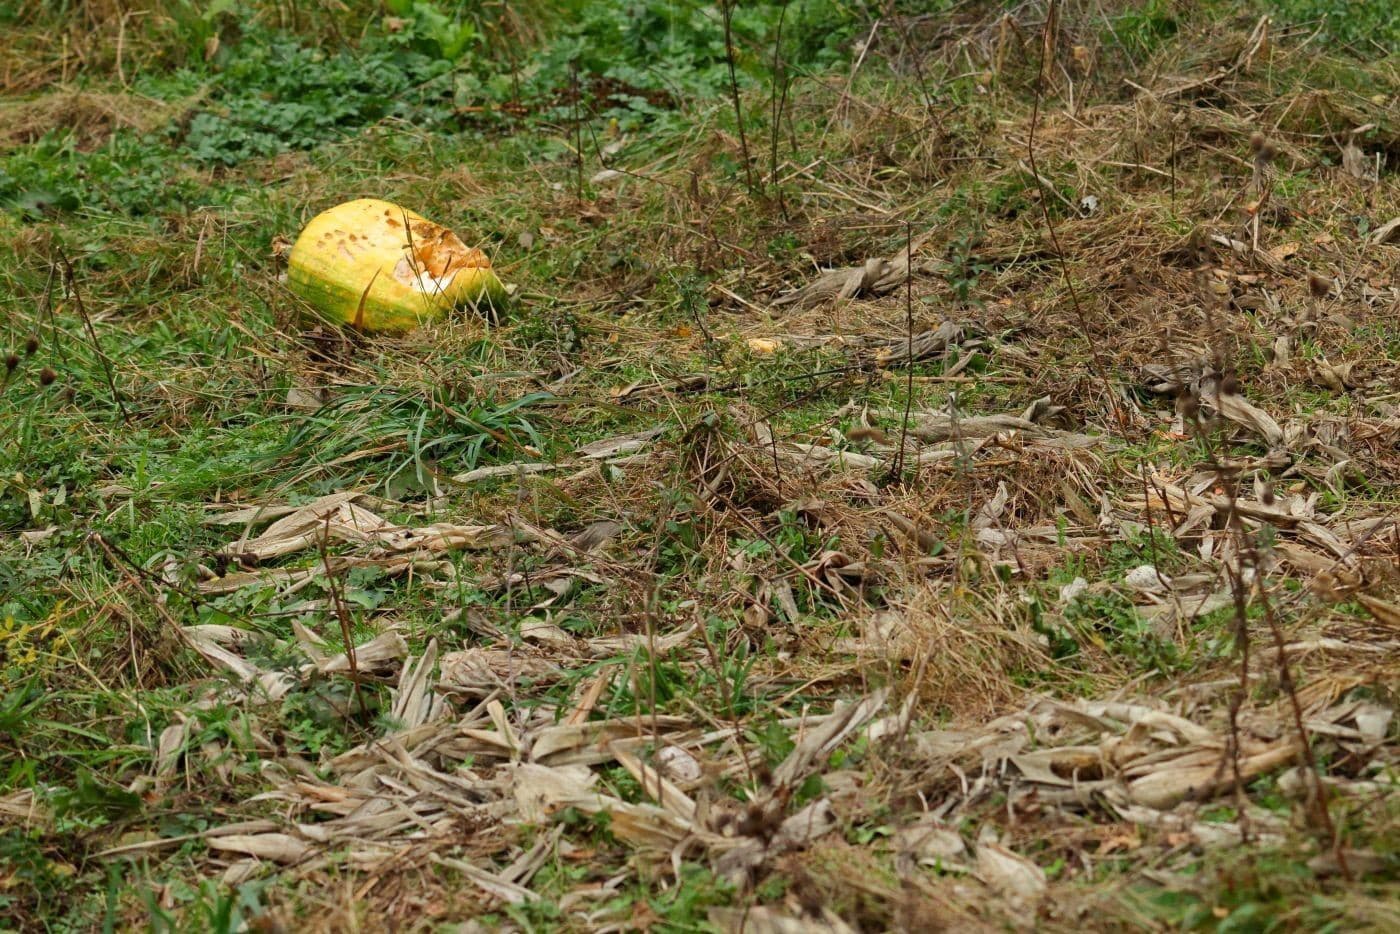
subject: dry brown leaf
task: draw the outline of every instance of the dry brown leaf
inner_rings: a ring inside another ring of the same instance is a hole
[[[1162,766],[1154,773],[1130,782],[1128,786],[1129,797],[1133,802],[1160,809],[1170,808],[1186,800],[1202,800],[1211,798],[1234,785],[1236,768],[1223,758],[1223,750],[1211,750],[1209,754],[1215,761],[1196,765],[1192,760],[1201,756],[1189,754]],[[1297,757],[1299,751],[1296,743],[1289,740],[1258,754],[1241,757],[1237,767],[1242,781],[1248,781],[1291,762]]]
[[[408,645],[403,636],[396,630],[390,630],[377,636],[355,648],[356,668],[361,674],[381,672],[390,667],[390,664],[406,657],[408,653]],[[348,655],[342,652],[315,662],[315,668],[323,674],[349,672],[351,667]]]
[[[916,333],[911,336],[871,339],[867,338],[858,345],[858,356],[883,367],[902,366],[934,357],[963,342],[970,326],[949,320],[941,323],[937,328]]]
[[[505,477],[521,477],[546,472],[557,469],[559,465],[535,462],[484,466],[451,477],[452,482],[465,485],[480,481]]]
[[[558,663],[534,649],[471,648],[456,652],[446,653],[442,658],[439,689],[443,691],[484,697],[524,681],[540,684],[553,683],[563,673]]]
[[[0,796],[0,817],[9,825],[24,828],[46,826],[51,822],[53,815],[47,805],[41,803],[31,789],[25,789]]]
[[[1374,245],[1386,244],[1396,239],[1400,239],[1400,216],[1393,218],[1376,229],[1367,237],[1367,242]]]
[[[684,748],[673,745],[667,745],[658,750],[656,756],[656,768],[664,776],[682,787],[694,786],[699,783],[703,776],[703,771],[699,761]]]
[[[1386,602],[1365,594],[1357,594],[1356,599],[1375,620],[1389,627],[1400,630],[1400,605]]]
[[[314,847],[303,840],[285,833],[263,833],[263,834],[207,836],[206,843],[212,849],[238,853],[265,860],[286,864],[299,862],[314,852]]]
[[[433,862],[454,870],[468,879],[489,895],[508,903],[518,905],[536,900],[540,897],[530,890],[497,874],[490,872],[463,860],[432,853],[429,857]]]
[[[614,760],[614,750],[628,743],[639,744],[653,740],[657,736],[688,728],[690,724],[686,718],[671,716],[647,717],[644,722],[634,719],[620,719],[593,721],[575,725],[563,724],[544,728],[535,735],[530,751],[530,761],[552,765],[572,763],[593,764]]]
[[[592,460],[604,460],[609,458],[634,454],[645,448],[654,440],[666,431],[666,425],[659,425],[641,431],[599,440],[581,446],[575,452],[583,457]]]
[[[959,439],[968,440],[977,440],[1008,432],[1017,431],[1034,437],[1045,433],[1039,426],[1023,417],[1009,414],[1001,415],[960,417],[938,413],[919,414],[912,433],[922,441],[937,442]]]
[[[562,806],[575,808],[586,814],[608,814],[610,832],[618,838],[640,847],[669,853],[675,846],[696,831],[694,825],[655,805],[629,803],[603,794],[588,794],[557,802]]]
[[[408,657],[401,672],[397,689],[391,692],[391,717],[404,730],[416,728],[448,714],[447,702],[432,692],[432,674],[438,659],[438,642],[433,638],[420,658]]]
[[[1056,786],[1071,787],[1095,783],[1082,777],[1102,770],[1103,765],[1102,752],[1098,746],[1068,746],[1038,750],[1010,755],[1009,760],[1028,780]]]
[[[1025,906],[1031,905],[1040,899],[1049,886],[1044,871],[1033,862],[997,844],[984,843],[978,845],[974,872],[979,879],[1007,899]]]
[[[753,906],[744,908],[711,908],[708,915],[709,922],[725,934],[855,934],[854,930],[829,909],[822,908],[820,917],[805,916],[796,918],[768,906]]]
[[[794,748],[773,773],[774,786],[794,788],[809,775],[814,764],[820,759],[828,755],[852,733],[874,717],[883,707],[888,695],[888,689],[881,689],[855,703],[846,705],[814,724],[807,726]]]
[[[1364,181],[1373,181],[1375,177],[1372,160],[1368,159],[1365,153],[1353,142],[1349,141],[1341,148],[1341,158],[1343,170],[1352,177]]]
[[[252,539],[233,543],[225,548],[225,553],[237,558],[265,560],[307,549],[325,539],[335,540],[345,535],[362,540],[391,525],[363,506],[356,505],[358,493],[337,493],[318,499],[276,520],[260,535]]]
[[[1367,876],[1383,872],[1393,859],[1393,854],[1377,853],[1373,851],[1347,848],[1341,851],[1340,858],[1337,850],[1331,850],[1313,857],[1307,861],[1308,868],[1320,877],[1342,876],[1348,879]]]
[[[883,294],[893,290],[908,278],[910,267],[910,256],[918,252],[934,233],[929,231],[913,239],[911,243],[897,251],[888,258],[871,258],[860,266],[833,269],[822,272],[817,279],[794,291],[778,297],[771,303],[776,307],[791,305],[806,307],[833,301],[841,301],[864,296]]]
[[[1272,447],[1281,444],[1284,439],[1284,432],[1277,422],[1265,411],[1251,403],[1241,395],[1221,392],[1216,385],[1207,385],[1202,387],[1202,398],[1214,407],[1222,417],[1239,425],[1262,437]]]
[[[714,861],[715,872],[737,884],[748,877],[768,859],[788,851],[803,848],[836,828],[838,824],[830,800],[823,798],[812,802],[796,813],[785,818],[771,838],[766,840],[758,837],[727,838],[711,841],[713,845],[722,851]]]
[[[597,777],[586,766],[578,765],[552,767],[531,763],[519,763],[510,769],[512,792],[521,816],[528,822],[542,823],[558,810],[562,802],[572,801],[590,794]]]
[[[616,759],[640,784],[644,793],[678,817],[692,822],[696,816],[696,802],[688,795],[655,768],[642,762],[638,757],[623,749],[615,749],[614,754]]]
[[[329,542],[344,542],[371,546],[381,552],[419,552],[432,553],[464,549],[493,549],[538,540],[540,533],[536,530],[510,525],[464,525],[440,523],[419,527],[403,527],[389,522],[359,503],[360,493],[337,493],[320,499],[279,518],[260,535],[251,539],[232,542],[222,552],[237,561],[264,561],[305,550]]]
[[[921,865],[936,865],[942,867],[960,864],[968,854],[967,847],[961,836],[953,827],[947,826],[931,815],[924,814],[916,822],[897,831],[894,840],[898,854]]]

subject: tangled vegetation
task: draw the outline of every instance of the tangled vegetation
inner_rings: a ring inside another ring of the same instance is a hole
[[[1388,5],[1309,0],[1124,2],[555,0],[540,3],[0,0],[0,928],[22,930],[610,930],[1395,929],[1400,926],[1400,726],[1393,717],[1400,664],[1400,21]],[[407,205],[481,247],[516,291],[511,306],[377,339],[315,323],[283,284],[287,249],[311,216],[361,196]]]

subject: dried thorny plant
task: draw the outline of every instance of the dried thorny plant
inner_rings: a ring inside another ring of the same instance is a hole
[[[740,154],[746,187],[751,198],[758,198],[761,192],[755,177],[748,141],[747,121],[741,98],[737,73],[736,52],[733,31],[733,19],[735,0],[721,0],[720,11],[722,20],[726,67],[728,75],[728,88],[733,108],[740,147]]]
[[[329,552],[330,528],[330,517],[327,516],[317,543],[320,558],[332,607],[339,627],[343,648],[348,662],[352,693],[360,711],[361,717],[367,719],[368,709],[361,688],[361,680],[353,631],[354,623],[348,606],[340,587],[336,571],[331,564]]]
[[[1240,773],[1241,741],[1240,712],[1252,692],[1250,608],[1260,607],[1276,651],[1278,683],[1289,704],[1300,755],[1305,765],[1310,789],[1304,801],[1305,823],[1330,845],[1343,875],[1349,877],[1343,841],[1330,814],[1326,790],[1316,760],[1290,664],[1284,636],[1270,599],[1268,575],[1273,562],[1269,558],[1270,526],[1262,521],[1251,531],[1239,511],[1241,472],[1229,442],[1232,426],[1222,417],[1205,424],[1200,400],[1193,398],[1188,408],[1200,436],[1206,441],[1207,467],[1215,472],[1216,488],[1227,500],[1224,521],[1233,545],[1233,555],[1222,564],[1229,583],[1234,617],[1233,640],[1238,663],[1238,682],[1228,708],[1230,744],[1227,751],[1246,838],[1248,829],[1244,781]],[[1229,346],[1213,327],[1224,311],[1217,293],[1207,287],[1200,290],[1208,339],[1214,348],[1207,373],[1201,383],[1213,385],[1216,409],[1222,408],[1222,398],[1241,394],[1239,375]],[[1252,184],[1261,204],[1267,197],[1264,179],[1275,148],[1257,132],[1249,141],[1255,156]],[[1272,481],[1266,481],[1263,503],[1272,507],[1274,498]],[[1258,243],[1258,211],[1252,211],[1254,245]]]
[[[1049,0],[1040,47],[1040,60],[1035,81],[1035,95],[1027,135],[1027,157],[1031,173],[1039,189],[1039,207],[1080,331],[1088,342],[1093,365],[1108,404],[1120,431],[1126,431],[1127,419],[1120,410],[1117,395],[1099,352],[1098,344],[1093,340],[1092,332],[1053,219],[1050,212],[1050,190],[1038,168],[1036,150],[1036,132],[1040,117],[1043,95],[1050,80],[1052,64],[1054,60],[1059,8],[1058,0]]]

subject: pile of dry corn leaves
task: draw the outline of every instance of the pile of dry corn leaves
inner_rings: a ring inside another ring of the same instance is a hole
[[[1146,835],[1192,850],[1284,839],[1287,821],[1241,797],[1250,781],[1268,775],[1315,820],[1321,795],[1335,814],[1395,794],[1396,745],[1387,703],[1357,699],[1352,689],[1392,674],[1400,642],[1400,606],[1362,592],[1394,572],[1400,530],[1393,516],[1372,510],[1322,510],[1315,496],[1279,495],[1244,482],[1226,496],[1220,469],[1143,472],[1139,494],[1113,498],[1100,491],[1111,439],[1063,428],[1063,414],[1043,399],[1014,414],[913,413],[900,449],[899,413],[861,413],[872,443],[857,453],[844,437],[822,444],[776,439],[766,421],[692,468],[699,488],[723,498],[735,472],[776,468],[810,495],[806,508],[855,523],[866,511],[837,508],[878,494],[870,479],[901,452],[907,463],[999,477],[981,489],[965,552],[1016,577],[1074,550],[1157,526],[1199,557],[1201,572],[1173,577],[1147,564],[1117,582],[1076,580],[1060,592],[1058,611],[1088,593],[1110,589],[1126,594],[1165,639],[1236,599],[1294,601],[1356,595],[1373,619],[1293,628],[1280,645],[1258,627],[1250,677],[1258,683],[1229,723],[1238,677],[1137,690],[1094,701],[1033,697],[1008,714],[947,729],[930,729],[915,680],[850,696],[781,720],[795,745],[772,769],[738,725],[709,713],[599,717],[598,699],[640,649],[700,669],[712,663],[695,621],[641,634],[579,639],[549,619],[576,581],[605,584],[615,562],[606,554],[615,526],[569,537],[513,520],[489,525],[398,525],[380,516],[391,505],[357,493],[332,494],[301,507],[265,506],[215,513],[210,521],[240,529],[223,553],[229,569],[199,585],[211,594],[271,581],[290,593],[327,569],[372,565],[438,586],[451,571],[445,551],[528,549],[545,561],[530,583],[536,602],[516,635],[472,618],[478,644],[444,653],[435,640],[416,658],[394,628],[347,653],[298,623],[294,627],[301,666],[265,671],[246,656],[251,633],[225,626],[187,626],[187,642],[242,686],[209,696],[208,704],[275,703],[302,679],[339,676],[396,683],[384,734],[324,764],[280,758],[268,742],[265,801],[278,816],[217,826],[203,834],[212,864],[232,883],[276,867],[291,877],[320,880],[351,869],[357,896],[411,870],[446,866],[471,883],[482,906],[533,901],[532,877],[548,859],[587,860],[560,814],[606,815],[612,837],[636,853],[628,871],[568,894],[557,907],[581,926],[627,926],[597,911],[633,873],[663,881],[685,861],[700,860],[744,891],[800,852],[846,846],[845,829],[869,816],[877,799],[904,803],[874,847],[893,856],[898,879],[863,882],[890,899],[898,888],[955,908],[966,923],[1015,923],[1053,909],[1045,867],[986,809],[993,804],[1031,825],[1111,828],[1113,835],[1076,854],[1087,870],[1098,859],[1151,852]],[[835,656],[942,671],[918,622],[930,598],[947,597],[951,558],[912,556],[828,553],[792,572],[832,591],[862,620],[856,636],[831,647]],[[1218,389],[1204,403],[1276,447],[1271,471],[1340,478],[1333,454],[1348,435],[1400,434],[1397,420],[1358,420],[1325,436],[1308,420],[1276,418]],[[1049,457],[1076,505],[1057,521],[1017,521],[1013,476],[993,469],[1009,450],[1023,458]],[[567,471],[601,459],[623,472],[696,457],[646,431],[590,446]],[[141,783],[169,784],[226,756],[227,749],[190,749],[193,712],[157,737],[156,772]],[[838,915],[797,898],[787,906],[713,916],[723,926],[779,930],[795,924],[845,930]],[[1364,872],[1383,856],[1321,845],[1311,858],[1319,872]],[[892,753],[871,772],[835,769],[833,753],[857,740]],[[599,770],[619,765],[637,781],[642,799],[629,802],[599,787]],[[792,604],[790,578],[764,581],[749,607]],[[882,611],[861,611],[863,590],[876,579],[899,588]],[[1281,658],[1309,672],[1295,694],[1277,692]],[[561,678],[594,665],[564,706],[548,701]],[[1203,809],[1220,797],[1238,806],[1234,821],[1203,820]],[[919,526],[892,507],[882,511],[898,533],[917,543]],[[1307,586],[1284,596],[1266,583],[1280,569]],[[1273,536],[1267,561],[1246,552],[1264,528]],[[116,848],[111,857],[169,846],[164,838]],[[1014,621],[998,640],[1037,641]],[[525,581],[503,572],[482,587],[504,589]],[[1260,465],[1239,465],[1234,476],[1264,476]],[[1302,754],[1299,720],[1313,746],[1312,760]]]

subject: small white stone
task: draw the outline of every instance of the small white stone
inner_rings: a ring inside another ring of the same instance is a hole
[[[1082,577],[1077,577],[1069,583],[1061,587],[1059,593],[1059,600],[1061,604],[1068,604],[1074,600],[1088,589],[1089,585],[1086,579]]]
[[[1170,578],[1163,574],[1154,565],[1141,565],[1130,570],[1125,577],[1125,583],[1135,590],[1143,592],[1160,592],[1170,587]]]
[[[656,755],[656,766],[664,777],[681,784],[689,784],[699,781],[702,776],[702,771],[699,763],[691,754],[679,746],[669,745],[661,748]]]

